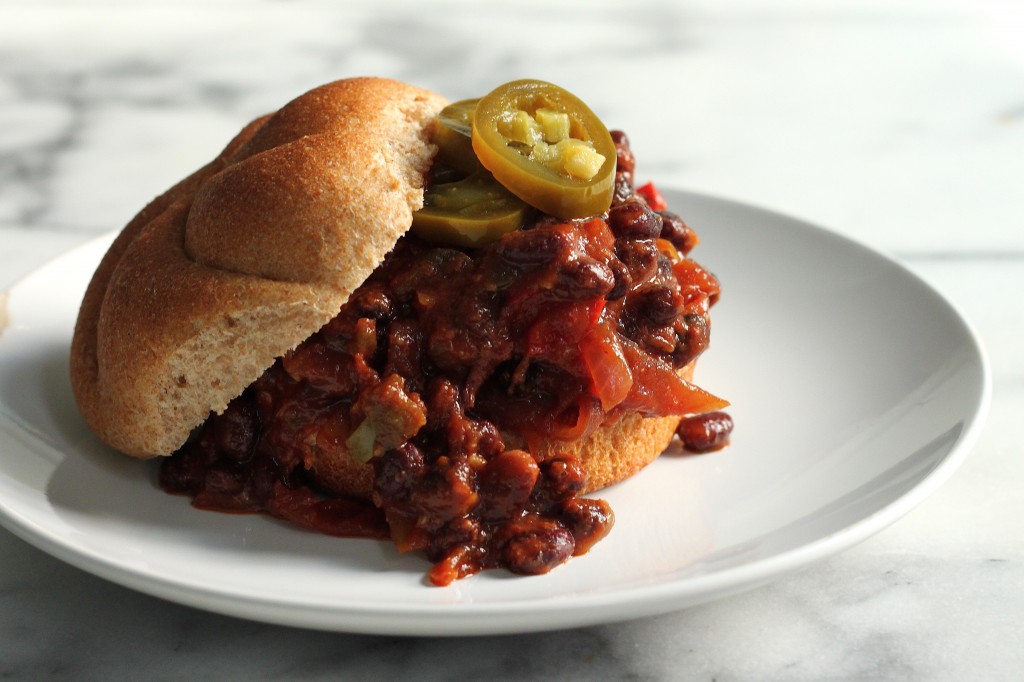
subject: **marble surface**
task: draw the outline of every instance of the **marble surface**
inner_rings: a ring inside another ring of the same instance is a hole
[[[210,158],[242,123],[322,81],[363,74],[396,77],[461,99],[516,77],[542,77],[580,94],[610,124],[630,131],[642,178],[753,203],[822,224],[895,256],[951,299],[970,318],[988,349],[995,393],[987,425],[966,463],[936,494],[898,523],[853,549],[754,591],[660,617],[539,635],[444,639],[371,637],[290,629],[209,614],[132,592],[65,565],[0,529],[0,679],[220,678],[225,679],[449,679],[942,680],[1018,680],[1024,667],[1024,499],[1022,334],[1024,274],[1024,14],[1015,2],[952,0],[795,0],[522,2],[504,6],[454,1],[379,0],[341,9],[331,2],[106,3],[0,1],[0,289],[70,247],[124,224],[144,202]]]

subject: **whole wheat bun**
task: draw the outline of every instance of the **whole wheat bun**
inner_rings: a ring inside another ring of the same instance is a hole
[[[71,379],[75,398],[89,426],[110,446],[139,459],[168,455],[178,449],[211,412],[218,413],[279,358],[326,324],[412,225],[412,213],[423,205],[423,179],[437,149],[431,144],[432,120],[447,101],[436,94],[391,80],[364,78],[331,82],[297,98],[275,113],[253,121],[234,138],[216,159],[151,202],[121,232],[98,267],[83,300],[71,348]],[[563,452],[579,455],[593,491],[635,474],[661,453],[670,441],[680,418],[646,418],[629,413],[580,442],[548,442],[533,451],[540,460]],[[356,463],[344,450],[319,453],[313,473],[328,491],[368,498],[372,491],[372,466]]]
[[[150,203],[123,230],[100,264],[85,294],[71,346],[71,379],[75,398],[88,424],[109,445],[132,456],[146,458],[173,453],[211,412],[220,412],[281,355],[299,344],[332,318],[411,225],[412,213],[423,205],[423,178],[436,151],[429,138],[432,119],[447,102],[436,94],[390,80],[362,78],[333,82],[302,95],[274,114],[252,122],[210,163]]]

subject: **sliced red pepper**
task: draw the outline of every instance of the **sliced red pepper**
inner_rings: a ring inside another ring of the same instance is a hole
[[[615,237],[606,221],[599,218],[595,218],[585,223],[581,226],[590,238],[589,242],[595,244],[609,252],[613,252],[615,245]],[[592,249],[588,248],[588,254]],[[591,257],[596,254],[590,253]]]
[[[658,211],[667,209],[667,204],[663,196],[655,186],[653,182],[649,182],[636,189],[636,193],[641,196],[652,210]]]
[[[599,402],[595,397],[583,395],[579,398],[575,405],[561,414],[552,422],[550,436],[557,439],[568,441],[575,441],[583,438],[599,428],[605,416]]]
[[[566,349],[573,349],[597,325],[606,302],[603,298],[551,305],[532,325],[527,336],[529,346],[527,351],[531,356],[552,357],[561,357]]]
[[[695,303],[701,298],[707,298],[709,302],[713,304],[718,300],[721,289],[720,283],[714,275],[692,259],[684,258],[673,264],[673,270],[685,300],[688,305]]]
[[[633,377],[628,363],[617,340],[617,334],[603,325],[599,325],[579,343],[582,359],[590,374],[594,392],[600,401],[602,409],[607,412],[622,402],[630,392],[633,382]]]
[[[620,337],[622,351],[631,369],[634,380],[629,394],[620,405],[624,409],[638,411],[647,416],[661,416],[694,414],[718,410],[728,406],[728,402],[683,379],[666,363],[644,352],[631,340]]]

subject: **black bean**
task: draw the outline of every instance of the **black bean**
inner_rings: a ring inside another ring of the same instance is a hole
[[[224,457],[237,462],[244,462],[250,458],[258,438],[259,426],[259,420],[255,406],[249,400],[239,399],[229,404],[224,413],[213,419],[214,438],[217,448]]]
[[[602,263],[586,255],[568,262],[558,270],[552,290],[561,298],[565,300],[580,300],[606,296],[615,287],[615,277],[611,269]]]
[[[482,532],[479,520],[468,516],[455,519],[446,524],[431,537],[426,551],[428,558],[432,561],[440,561],[458,546],[471,546],[479,544]]]
[[[478,477],[481,500],[475,511],[483,519],[490,521],[509,519],[523,511],[526,507],[539,475],[539,469],[535,459],[527,451],[513,449],[505,451],[491,459]]]
[[[422,330],[412,320],[400,319],[392,323],[387,331],[386,360],[385,368],[387,373],[394,373],[406,378],[411,384],[411,390],[419,390],[418,383],[422,377],[420,362],[422,342]]]
[[[674,278],[674,270],[672,262],[664,253],[659,252],[657,260],[657,277],[663,282],[671,282]]]
[[[203,487],[203,491],[206,495],[215,496],[232,496],[242,492],[245,485],[245,472],[241,468],[216,465],[206,471]]]
[[[685,449],[692,452],[707,452],[720,449],[728,445],[733,428],[733,422],[730,416],[724,412],[712,412],[698,415],[682,420],[677,430],[677,434],[680,438]]]
[[[512,537],[505,545],[502,552],[503,563],[513,573],[532,575],[545,573],[569,559],[575,551],[575,544],[572,534],[559,524],[549,522],[536,524],[527,531]]]
[[[619,259],[627,268],[634,284],[648,280],[657,272],[659,253],[655,240],[624,240],[616,243],[616,253]]]
[[[417,515],[417,523],[426,530],[434,531],[450,521],[467,514],[478,501],[474,471],[463,461],[453,462],[440,457],[436,462],[426,469],[424,475],[417,480],[412,488],[407,509]]]
[[[399,447],[388,451],[372,460],[375,474],[375,495],[380,497],[379,504],[392,504],[408,499],[413,486],[422,475],[425,469],[424,455],[413,443],[406,443]]]
[[[659,237],[662,231],[662,218],[647,206],[644,202],[637,200],[632,200],[625,203],[611,208],[609,214],[608,223],[616,237],[628,239],[653,239]]]
[[[349,305],[355,307],[361,317],[367,317],[379,320],[386,320],[391,319],[393,312],[393,304],[390,298],[380,286],[365,285],[356,290],[349,301]]]
[[[617,157],[617,162],[616,171],[623,172],[633,173],[635,166],[635,157],[631,149],[628,138],[624,132],[620,131],[611,131],[612,140],[616,147]]]
[[[615,178],[612,201],[612,206],[617,206],[634,199],[635,193],[632,173],[628,172],[617,172]]]
[[[568,500],[563,504],[560,517],[562,524],[572,533],[575,544],[575,554],[579,555],[589,550],[594,544],[607,535],[614,523],[614,514],[606,501],[597,499],[573,498]]]
[[[668,210],[657,212],[662,218],[662,226],[661,237],[669,241],[681,252],[685,255],[691,251],[698,242],[698,238],[695,232],[685,224],[685,222],[676,214]]]
[[[632,279],[629,270],[624,263],[616,258],[607,263],[615,279],[613,288],[606,294],[605,298],[610,301],[618,300],[625,296],[629,289],[632,283]]]
[[[682,296],[676,291],[669,287],[651,286],[636,293],[636,298],[631,302],[631,306],[638,321],[652,328],[666,326],[672,324],[683,309],[684,303]]]
[[[193,442],[189,442],[171,457],[164,459],[161,463],[159,471],[159,481],[161,488],[168,492],[176,494],[195,494],[201,490],[205,474],[209,466],[204,450]]]
[[[462,409],[460,402],[459,387],[451,380],[443,376],[432,379],[427,388],[427,427],[433,430],[443,430],[453,416],[461,414]]]
[[[545,509],[555,504],[560,503],[582,493],[586,485],[586,475],[577,458],[567,455],[560,455],[546,460],[540,464],[540,477],[533,493],[533,502],[541,509]]]
[[[708,347],[710,339],[710,329],[707,318],[703,315],[695,314],[688,314],[678,319],[675,324],[675,330],[677,338],[677,345],[672,354],[673,365],[677,368],[684,366],[700,355]]]
[[[557,258],[569,248],[568,239],[563,233],[547,229],[533,229],[513,232],[503,237],[496,247],[496,253],[506,262],[519,266],[533,266],[551,262]]]
[[[473,261],[468,255],[455,249],[439,248],[432,248],[413,260],[410,267],[395,274],[390,283],[390,290],[400,299],[414,295],[425,287],[456,276],[473,267]]]

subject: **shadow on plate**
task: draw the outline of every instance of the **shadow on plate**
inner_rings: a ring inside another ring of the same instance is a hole
[[[77,409],[70,387],[67,346],[49,343],[20,354],[18,366],[5,368],[0,386],[0,401],[15,430],[23,432],[24,451],[13,453],[24,465],[13,476],[26,486],[40,488],[54,512],[72,528],[85,534],[122,536],[126,547],[144,548],[157,539],[170,547],[176,544],[215,555],[224,552],[274,556],[279,559],[326,564],[343,564],[359,569],[384,571],[401,570],[421,574],[430,566],[421,556],[400,556],[391,543],[362,539],[335,538],[304,530],[265,515],[216,513],[192,508],[187,498],[165,494],[157,485],[158,462],[133,459],[114,451],[91,432]]]

